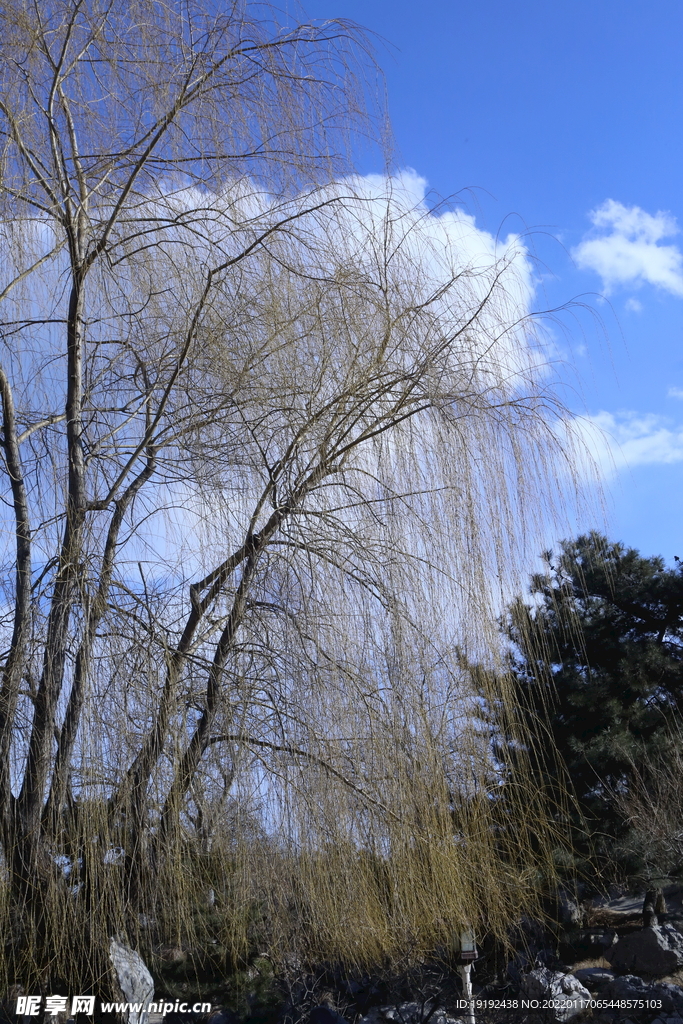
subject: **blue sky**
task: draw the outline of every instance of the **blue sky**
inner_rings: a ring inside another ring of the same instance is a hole
[[[550,308],[576,300],[579,304],[563,313],[554,332],[567,377],[575,389],[567,392],[575,413],[589,416],[613,438],[611,456],[605,460],[609,534],[649,554],[683,555],[681,512],[683,496],[683,234],[683,4],[670,0],[427,0],[418,5],[403,0],[310,0],[306,9],[313,18],[346,17],[381,36],[377,54],[385,73],[399,166],[414,168],[442,197],[459,193],[479,226],[493,233],[528,232],[528,244],[538,259],[538,304]]]

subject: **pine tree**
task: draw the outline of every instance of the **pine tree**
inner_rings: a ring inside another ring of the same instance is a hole
[[[603,865],[616,860],[625,870],[637,870],[637,865],[625,855],[629,827],[615,797],[628,791],[630,775],[645,760],[658,760],[672,740],[673,728],[683,710],[683,562],[669,569],[660,557],[642,557],[637,550],[610,541],[596,532],[561,543],[559,553],[545,552],[546,571],[531,578],[530,605],[519,599],[508,610],[506,628],[513,646],[512,673],[518,693],[521,717],[535,729],[537,739],[536,760],[539,779],[560,803],[563,771],[557,757],[570,777],[576,800],[571,814],[573,847],[582,855],[596,854]],[[513,763],[500,744],[504,761]]]

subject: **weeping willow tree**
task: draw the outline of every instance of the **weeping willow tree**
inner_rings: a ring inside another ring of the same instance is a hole
[[[520,783],[498,814],[501,777],[482,732],[466,670],[467,659],[497,663],[498,613],[566,469],[550,379],[529,320],[530,278],[524,252],[514,240],[499,247],[458,212],[429,211],[407,179],[352,177],[346,130],[364,127],[368,64],[360,35],[349,25],[279,24],[263,6],[144,0],[17,0],[2,4],[2,400],[4,605],[0,729],[0,807],[4,972],[9,980],[71,985],[77,991],[104,978],[109,937],[122,935],[144,952],[166,941],[219,949],[234,964],[257,944],[276,958],[332,958],[363,965],[448,944],[465,923],[501,935],[537,895],[555,843],[540,794]],[[490,672],[491,694],[506,729],[505,673]]]

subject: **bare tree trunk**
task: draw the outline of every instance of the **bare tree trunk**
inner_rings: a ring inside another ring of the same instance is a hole
[[[3,445],[14,505],[16,549],[14,620],[10,649],[5,662],[0,693],[0,806],[2,818],[2,834],[4,850],[10,849],[14,837],[13,820],[14,814],[10,772],[10,752],[20,687],[26,664],[26,655],[31,626],[31,535],[28,504],[19,451],[12,390],[5,372],[0,369],[0,388],[3,411]]]

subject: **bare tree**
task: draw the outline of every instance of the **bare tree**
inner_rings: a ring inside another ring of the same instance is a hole
[[[65,1],[3,5],[3,120],[2,445],[11,506],[14,574],[6,587],[7,640],[0,693],[0,814],[14,944],[7,971],[96,978],[107,935],[116,930],[149,945],[157,937],[221,927],[221,947],[242,954],[248,943],[247,905],[270,908],[262,926],[274,952],[290,949],[295,928],[303,951],[367,961],[410,942],[418,952],[468,920],[502,931],[532,890],[533,863],[544,857],[543,809],[531,791],[512,799],[516,821],[493,826],[496,778],[461,671],[462,651],[494,658],[497,609],[550,492],[559,449],[548,377],[523,314],[528,297],[517,244],[474,257],[463,241],[468,219],[430,214],[400,182],[344,177],[344,134],[354,121],[362,126],[362,39],[350,25],[277,25],[272,11],[251,4]],[[197,924],[196,905],[211,890],[223,923]],[[344,906],[346,931],[329,925]],[[58,945],[67,921],[74,940]]]

